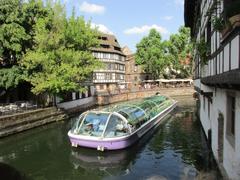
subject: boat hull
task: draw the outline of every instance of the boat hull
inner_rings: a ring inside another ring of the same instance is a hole
[[[88,139],[88,138],[72,134],[69,130],[68,134],[69,138],[72,145],[72,146],[76,147],[78,146],[91,148],[95,148],[99,150],[114,150],[123,149],[128,147],[135,143],[138,140],[151,129],[158,126],[164,117],[172,111],[176,106],[176,102],[173,103],[173,104],[162,112],[157,115],[147,122],[141,127],[135,131],[131,134],[130,135],[119,138],[111,138],[107,139],[103,138]]]

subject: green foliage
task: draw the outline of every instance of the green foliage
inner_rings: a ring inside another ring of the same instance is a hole
[[[21,60],[23,55],[27,49],[32,49],[34,45],[35,30],[34,30],[37,19],[48,16],[48,11],[43,5],[42,1],[38,0],[30,0],[27,2],[20,0],[1,0],[0,3],[0,61],[1,59],[0,66],[1,70],[0,71],[1,76],[0,83],[0,87],[7,89],[16,87],[19,82],[22,81],[23,76],[19,66]]]
[[[13,68],[6,68],[0,69],[0,87],[6,89],[12,88],[17,86],[19,82],[21,82],[23,79],[22,71],[19,67],[15,66],[11,67]]]
[[[136,64],[143,65],[145,72],[152,74],[154,78],[159,78],[160,75],[163,75],[168,78],[177,72],[181,73],[173,76],[180,78],[185,78],[191,76],[192,72],[192,64],[191,57],[193,49],[193,45],[191,41],[190,34],[190,29],[185,27],[180,27],[178,33],[171,35],[169,41],[161,41],[161,35],[155,30],[151,30],[151,31],[148,37],[144,37],[138,45],[137,43]],[[166,75],[166,67],[172,72],[168,72],[168,75]]]
[[[0,53],[0,57],[4,63],[5,66],[11,67],[12,65],[16,65],[21,60],[22,56],[28,48],[32,48],[33,44],[34,31],[34,27],[36,22],[39,17],[47,17],[47,11],[43,7],[43,2],[35,0],[31,0],[27,3],[23,1],[19,0],[1,0],[0,3],[0,44],[1,48]]]
[[[212,19],[213,29],[215,30],[219,32],[220,32],[225,28],[226,24],[223,18],[219,17],[215,17]]]
[[[203,38],[201,39],[200,40],[200,41],[195,44],[196,49],[197,53],[197,56],[198,54],[201,60],[201,64],[203,65],[206,65],[208,61],[208,57],[210,52],[209,46],[208,45]]]
[[[160,75],[163,71],[167,64],[165,56],[165,48],[162,41],[161,40],[161,35],[154,29],[152,29],[147,37],[144,37],[137,45],[136,59],[136,63],[139,65],[143,65],[145,72],[150,73],[151,73],[154,79],[159,78]]]
[[[90,22],[86,23],[82,17],[76,17],[74,14],[67,20],[63,5],[57,3],[53,4],[52,11],[48,17],[38,19],[36,23],[36,31],[35,42],[36,44],[33,50],[28,50],[24,57],[21,65],[27,72],[25,79],[33,85],[32,93],[39,94],[45,92],[53,94],[60,94],[67,91],[82,91],[83,89],[80,83],[87,80],[91,75],[93,70],[100,66],[99,61],[93,57],[91,52],[89,49],[98,45],[97,34],[96,30],[92,30],[90,27]]]
[[[190,55],[191,55],[193,47],[191,42],[190,33],[190,29],[185,27],[180,27],[178,33],[176,34],[171,35],[169,40],[167,44],[167,47],[169,55],[170,60],[173,65],[174,63],[174,68],[178,69],[182,67],[180,60],[184,60]]]

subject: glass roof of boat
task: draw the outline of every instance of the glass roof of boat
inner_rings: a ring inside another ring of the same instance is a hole
[[[134,125],[140,121],[144,121],[150,118],[155,117],[153,116],[157,114],[153,112],[155,111],[158,112],[159,108],[162,104],[168,100],[168,98],[164,96],[163,96],[158,95],[150,97],[141,99],[142,100],[136,100],[124,103],[116,104],[112,106],[102,109],[102,111],[111,112],[116,112],[124,116],[129,123]]]
[[[149,120],[156,116],[165,109],[171,105],[173,101],[164,96],[155,95],[151,97],[138,100],[122,103],[115,104],[102,109],[92,111],[88,111],[82,114],[78,120],[75,123],[72,129],[72,132],[83,135],[99,137],[116,137],[125,135],[130,132],[132,127],[136,129]]]

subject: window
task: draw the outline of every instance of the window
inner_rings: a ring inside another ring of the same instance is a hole
[[[128,134],[129,132],[128,126],[127,125],[122,119],[115,115],[112,115],[110,119],[109,120],[104,136],[108,138],[124,136]]]
[[[122,71],[124,71],[124,65],[119,65],[119,69]]]
[[[134,72],[138,71],[137,70],[137,65],[134,65]]]
[[[119,64],[115,64],[115,70],[119,70]]]
[[[114,50],[121,51],[121,48],[114,46]]]
[[[85,118],[80,128],[79,134],[84,135],[99,137],[101,136],[105,128],[109,114],[107,113],[95,114],[97,113],[88,113]]]
[[[120,74],[120,80],[124,80],[124,75]]]
[[[105,74],[103,73],[96,73],[96,79],[99,80],[104,80],[105,78]]]
[[[111,64],[112,63],[106,63],[107,70],[111,70],[111,66],[112,68]]]
[[[235,129],[236,107],[236,100],[234,95],[233,94],[229,94],[227,97],[227,127],[226,131],[228,140],[229,140],[230,144],[234,145],[235,144],[234,140],[235,134]]]
[[[112,73],[112,79],[115,80],[115,73]]]
[[[208,48],[210,51],[211,53],[211,21],[209,20],[207,24],[206,32],[207,31],[206,33],[207,37],[206,36],[207,40],[207,44]]]
[[[103,53],[103,58],[106,59],[108,58],[108,54],[107,53]]]
[[[93,73],[93,80],[97,79],[96,78],[96,73]]]
[[[115,68],[115,64],[111,63],[111,70],[114,70]]]
[[[107,37],[101,37],[103,38],[101,39],[106,41],[107,39]]]
[[[110,80],[111,78],[111,73],[106,73],[106,80]]]

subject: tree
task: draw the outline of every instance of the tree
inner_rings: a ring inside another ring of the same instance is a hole
[[[155,29],[151,29],[149,34],[148,36],[143,38],[137,45],[136,58],[136,64],[141,65],[142,65],[145,72],[147,73],[151,73],[154,79],[155,79],[159,78],[160,74],[164,72],[164,70],[168,63],[166,60],[165,55],[165,47],[164,42],[161,41],[161,35]]]
[[[180,72],[181,73],[177,75],[182,78],[183,78],[191,76],[192,70],[192,55],[193,45],[191,41],[190,30],[189,28],[184,27],[180,27],[178,33],[176,34],[172,34],[166,44],[168,53],[167,57],[173,69]]]
[[[6,89],[13,88],[17,86],[19,82],[23,81],[22,71],[19,65],[23,55],[27,49],[33,48],[34,44],[34,39],[35,33],[34,29],[37,19],[41,17],[45,17],[48,15],[48,11],[44,7],[42,1],[38,0],[29,0],[28,2],[24,2],[20,0],[1,0],[0,3],[0,65],[0,70],[1,78],[0,87]]]
[[[38,94],[46,92],[54,95],[69,91],[83,91],[84,89],[80,83],[86,81],[91,75],[94,69],[100,66],[100,62],[95,58],[93,56],[90,50],[91,47],[95,47],[99,44],[97,38],[98,34],[97,31],[90,28],[90,22],[85,22],[82,17],[75,17],[74,12],[68,20],[67,18],[63,6],[59,3],[52,4],[52,13],[47,17],[37,19],[36,26],[35,46],[32,50],[28,50],[23,59],[21,65],[26,71],[26,80],[30,82],[33,86],[32,93]]]

